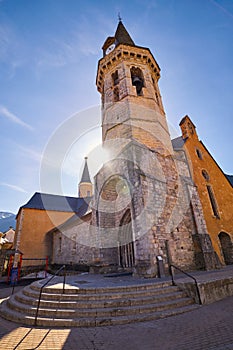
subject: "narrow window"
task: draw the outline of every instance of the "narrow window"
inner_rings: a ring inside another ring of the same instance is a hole
[[[206,181],[209,181],[210,179],[209,175],[206,170],[202,170],[202,175]]]
[[[217,205],[213,191],[210,185],[207,185],[207,189],[209,197],[209,198],[213,212],[213,213],[216,218],[220,218],[219,215],[217,207]]]
[[[90,191],[87,191],[87,195],[89,198],[90,194]]]
[[[118,84],[119,82],[118,71],[115,71],[112,75],[113,84],[114,86]]]
[[[72,251],[75,252],[76,252],[76,237],[74,234],[72,237],[73,244],[72,245]]]
[[[198,149],[196,149],[196,153],[199,159],[202,160],[203,159],[201,151]]]
[[[118,87],[115,87],[113,91],[113,98],[114,102],[120,101],[119,100],[119,91]]]
[[[102,109],[104,107],[105,97],[104,91],[104,87],[103,85],[102,95],[101,95]]]
[[[62,239],[63,238],[59,237],[59,252],[61,252],[62,248]]]

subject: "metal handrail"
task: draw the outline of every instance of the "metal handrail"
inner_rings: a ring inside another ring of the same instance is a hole
[[[178,267],[172,264],[170,264],[169,267],[170,272],[172,279],[172,284],[175,285],[174,279],[174,275],[172,269],[172,267],[176,269],[187,276],[194,280],[196,288],[199,304],[202,305],[202,303],[199,289],[197,281],[195,277],[184,271]]]
[[[63,270],[64,270],[66,266],[64,265],[59,269],[58,269],[52,277],[41,286],[40,291],[37,307],[36,313],[35,316],[35,320],[34,324],[35,326],[37,325],[37,321],[39,310],[40,304],[43,288],[56,276]],[[63,287],[62,294],[64,294],[65,290],[66,273],[66,270],[64,275],[63,282]]]

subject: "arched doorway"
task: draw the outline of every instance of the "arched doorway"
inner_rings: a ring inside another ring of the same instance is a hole
[[[124,268],[129,268],[134,266],[135,264],[135,256],[134,245],[132,229],[131,214],[129,209],[128,209],[123,216],[120,223],[119,234],[119,246],[118,251],[119,261],[119,265]]]
[[[226,265],[233,264],[233,247],[230,236],[226,233],[225,232],[221,232],[218,236],[220,241],[221,246],[223,255],[224,256],[224,260]]]

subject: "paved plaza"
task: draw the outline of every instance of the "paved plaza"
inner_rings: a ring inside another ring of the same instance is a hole
[[[29,327],[14,323],[0,318],[0,349],[20,350],[45,349],[90,350],[178,350],[203,350],[207,349],[218,350],[233,350],[233,297],[229,297],[209,305],[205,305],[195,310],[180,315],[148,322],[138,323],[116,326],[111,326],[91,328],[53,328]],[[1,284],[0,289],[0,302],[11,294],[12,288],[7,288]],[[16,286],[16,291],[23,287],[21,286]]]

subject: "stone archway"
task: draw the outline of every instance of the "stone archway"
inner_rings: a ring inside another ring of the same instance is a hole
[[[230,236],[228,234],[224,232],[220,232],[218,236],[220,241],[221,246],[224,259],[226,265],[233,264],[233,244],[232,244]]]
[[[129,268],[134,266],[135,264],[135,256],[134,245],[133,234],[132,229],[131,214],[130,210],[128,209],[123,216],[120,223],[119,232],[119,244],[118,251],[119,261],[119,265],[124,268]]]

